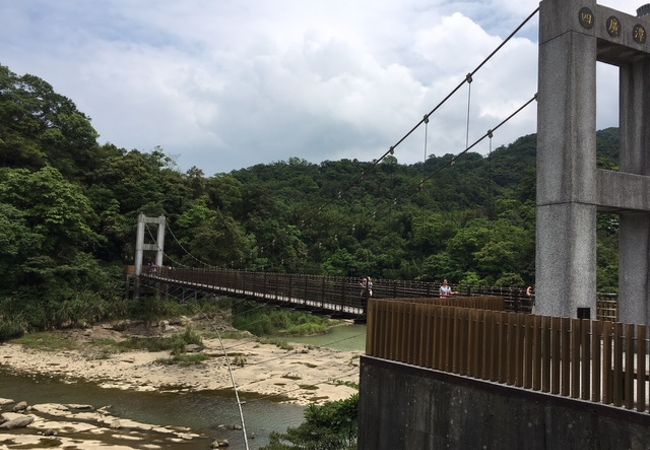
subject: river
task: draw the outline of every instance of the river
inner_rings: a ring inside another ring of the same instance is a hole
[[[209,437],[204,440],[197,440],[192,443],[192,449],[207,449],[214,438],[228,439],[234,449],[244,448],[242,431],[218,430],[217,425],[232,425],[241,423],[233,392],[160,393],[156,392],[138,392],[99,388],[95,384],[80,382],[69,384],[57,380],[41,377],[18,376],[0,371],[0,398],[11,398],[17,401],[24,400],[31,404],[52,402],[89,404],[98,407],[112,405],[111,412],[118,416],[158,425],[186,426]],[[288,427],[294,427],[303,422],[304,407],[295,405],[278,403],[266,400],[250,401],[244,405],[244,412],[248,434],[254,434],[256,438],[250,440],[250,449],[257,449],[268,443],[271,431],[285,432]],[[188,450],[188,445],[180,446],[176,448]],[[165,447],[170,450],[175,447]]]
[[[233,449],[244,448],[242,431],[217,429],[219,424],[232,425],[241,423],[233,391],[209,391],[178,393],[152,392],[139,392],[100,388],[91,383],[79,382],[71,384],[45,377],[17,376],[0,370],[0,398],[11,398],[17,401],[24,400],[31,404],[52,402],[89,404],[98,407],[112,405],[111,412],[118,416],[158,425],[186,426],[207,436],[205,440],[192,442],[192,450],[208,449],[213,439],[228,439]],[[289,427],[295,427],[302,423],[304,418],[304,407],[291,404],[278,403],[267,399],[256,399],[254,395],[246,394],[242,398],[248,401],[243,406],[248,434],[256,436],[249,443],[251,449],[258,449],[268,443],[271,432],[284,432]],[[307,337],[284,337],[287,341],[327,347],[342,351],[361,350],[365,349],[365,325],[351,325],[334,327],[327,334]],[[187,444],[166,448],[167,450],[188,449]]]

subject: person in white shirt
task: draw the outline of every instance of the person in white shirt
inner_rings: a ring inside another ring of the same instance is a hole
[[[453,295],[453,292],[451,288],[448,284],[447,279],[444,279],[442,284],[440,287],[439,292],[440,298],[445,298],[449,297]]]

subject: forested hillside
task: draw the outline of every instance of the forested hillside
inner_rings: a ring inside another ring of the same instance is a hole
[[[123,313],[121,273],[123,265],[133,262],[136,214],[165,215],[181,244],[197,258],[213,265],[247,269],[432,280],[503,285],[533,283],[535,218],[535,135],[526,136],[486,157],[471,153],[450,165],[452,155],[432,156],[424,163],[404,166],[391,156],[376,165],[355,160],[325,161],[317,165],[297,158],[208,177],[197,167],[181,173],[161,148],[149,153],[99,144],[90,120],[71,100],[56,93],[48,83],[31,75],[19,76],[0,65],[0,277],[0,326],[56,327]],[[616,289],[616,217],[600,218],[599,281],[600,289]],[[607,168],[616,166],[618,139],[615,128],[599,132],[599,163]],[[165,249],[175,260],[190,265],[198,264],[170,238]],[[436,174],[421,186],[421,179]]]

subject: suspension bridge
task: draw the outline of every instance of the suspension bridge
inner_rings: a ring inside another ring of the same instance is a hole
[[[131,271],[137,276],[138,285],[162,287],[161,292],[170,295],[180,291],[182,297],[189,291],[203,292],[268,302],[291,308],[300,308],[337,317],[357,319],[368,312],[359,279],[301,274],[290,274],[227,269],[213,266],[196,257],[183,246],[171,229],[165,217],[147,217],[141,214],[138,219],[135,266]],[[487,139],[492,147],[492,140],[496,132],[536,100],[535,93],[503,119],[470,143],[470,125],[471,85],[480,71],[537,13],[537,8],[523,20],[508,36],[408,131],[384,152],[371,162],[370,167],[376,166],[392,154],[420,127],[424,127],[424,150],[426,155],[428,140],[428,128],[430,120],[453,97],[467,85],[467,109],[465,147],[444,165],[422,177],[417,186],[390,199],[392,205],[424,189],[427,183],[442,171],[451,167],[466,154]],[[373,280],[372,298],[438,297],[440,283],[399,280]],[[533,298],[526,298],[520,289],[511,288],[465,287],[463,295],[498,295],[504,298],[507,306],[513,310],[531,311]],[[319,215],[331,204],[341,198],[342,193],[354,187],[369,176],[369,171],[363,171],[348,185],[341,188],[336,195],[320,205],[312,215],[303,219],[302,226],[309,220],[317,220]],[[189,259],[197,263],[198,267],[189,267],[165,252],[165,238],[166,230]],[[143,265],[143,251],[156,251],[155,265]],[[154,232],[149,229],[150,225],[158,227]],[[144,242],[147,236],[150,243]]]
[[[467,448],[617,448],[602,437],[604,432],[617,436],[626,448],[645,448],[650,440],[649,286],[650,258],[650,172],[647,155],[650,142],[650,49],[645,28],[650,27],[650,4],[640,8],[637,18],[597,4],[594,0],[544,0],[509,36],[403,136],[371,163],[375,166],[391,154],[422,125],[426,139],[430,118],[465,85],[469,104],[471,100],[471,85],[481,70],[535,15],[540,14],[539,97],[532,88],[531,96],[473,142],[469,142],[469,111],[465,146],[443,167],[421,179],[417,189],[487,139],[532,103],[538,102],[536,288],[535,315],[530,313],[533,300],[517,289],[499,290],[466,287],[454,304],[438,297],[438,283],[392,280],[373,280],[373,297],[367,304],[358,279],[297,274],[246,271],[212,267],[190,254],[202,267],[165,266],[164,245],[166,218],[139,218],[134,272],[140,283],[156,287],[160,292],[195,291],[249,299],[346,318],[368,317],[368,344],[361,370],[360,449],[436,448],[461,443]],[[619,66],[621,74],[621,172],[597,169],[595,137],[596,63],[600,61]],[[602,211],[621,215],[620,260],[621,293],[615,309],[598,299],[596,291],[596,214]],[[588,446],[568,445],[553,436],[566,434],[565,423],[578,426]],[[364,172],[318,209],[311,220],[348,190],[370,175]],[[143,251],[156,251],[156,265],[143,266]],[[514,423],[488,411],[512,408]],[[449,428],[452,415],[467,436]],[[148,230],[152,243],[144,244],[144,232]],[[155,239],[147,225],[158,225]],[[538,445],[526,445],[529,434]],[[398,414],[381,414],[397,408]],[[550,411],[563,419],[554,420]]]

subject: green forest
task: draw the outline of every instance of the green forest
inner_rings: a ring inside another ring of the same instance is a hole
[[[391,155],[377,164],[355,160],[325,161],[315,164],[298,158],[207,176],[197,166],[182,172],[163,148],[147,151],[101,144],[88,116],[78,110],[73,101],[55,92],[47,82],[33,75],[18,75],[0,65],[0,278],[0,337],[24,329],[47,329],[95,321],[126,313],[129,304],[124,300],[123,266],[133,263],[136,219],[140,211],[151,216],[165,215],[178,243],[168,235],[165,265],[199,265],[192,256],[210,265],[255,270],[425,280],[448,279],[455,284],[520,285],[534,283],[535,195],[536,135],[525,136],[484,156],[472,152],[452,163],[453,155],[431,156],[423,163],[404,165]],[[617,287],[617,216],[599,217],[599,290],[615,291]],[[616,168],[618,140],[617,129],[598,131],[599,165]]]

